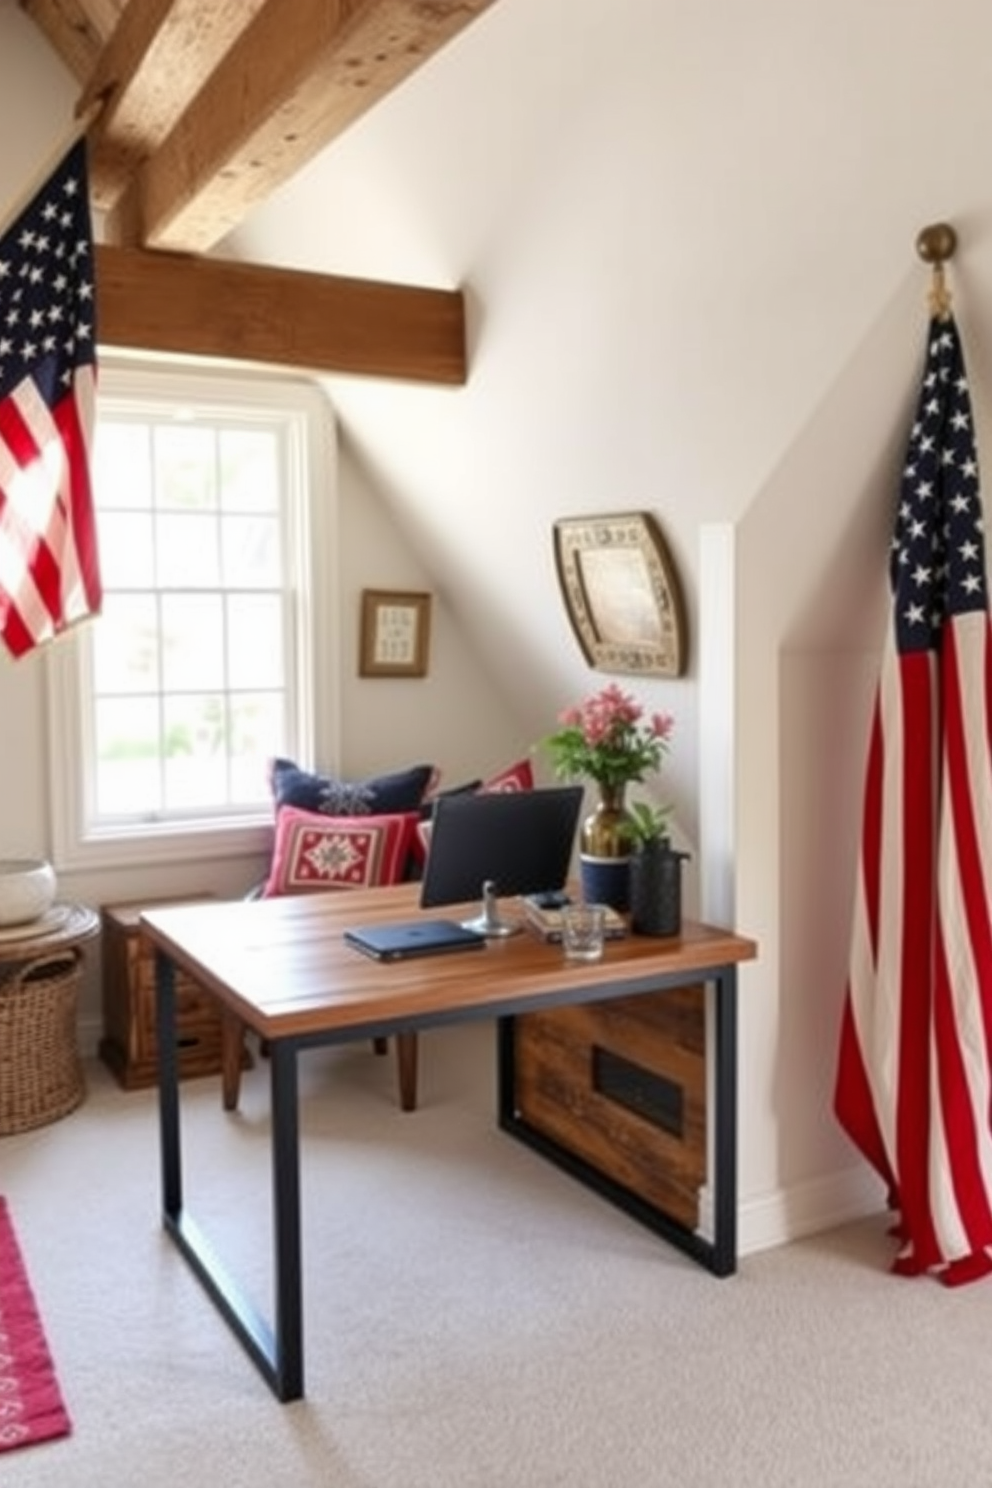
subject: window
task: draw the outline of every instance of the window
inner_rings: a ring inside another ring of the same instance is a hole
[[[331,745],[326,724],[335,691],[330,652],[333,555],[328,409],[316,389],[293,382],[102,366],[93,456],[94,496],[104,597],[102,614],[52,650],[51,680],[54,858],[62,868],[183,859],[261,849],[272,817],[264,763],[274,753],[305,759]]]

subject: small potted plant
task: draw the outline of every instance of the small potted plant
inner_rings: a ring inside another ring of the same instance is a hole
[[[668,819],[671,809],[669,805],[661,806],[643,801],[637,801],[630,804],[628,811],[629,819],[626,829],[632,850],[637,850],[669,841],[668,826]]]
[[[630,873],[630,899],[631,929],[633,933],[658,936],[677,935],[681,927],[681,863],[689,855],[672,849],[668,828],[670,807],[639,801],[629,805],[626,831],[631,844]]]

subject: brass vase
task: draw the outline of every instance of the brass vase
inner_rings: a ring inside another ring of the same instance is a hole
[[[631,843],[629,832],[630,817],[625,805],[625,786],[599,784],[600,799],[594,811],[584,819],[580,833],[580,874],[584,898],[589,902],[602,903],[622,912],[629,907],[629,874]]]
[[[625,786],[599,784],[600,799],[594,811],[584,819],[580,836],[580,846],[582,853],[595,858],[629,858],[631,841],[628,831],[630,817],[625,805]]]

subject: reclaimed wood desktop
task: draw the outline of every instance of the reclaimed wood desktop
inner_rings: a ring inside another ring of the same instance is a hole
[[[560,948],[525,932],[475,950],[392,963],[377,963],[343,944],[343,931],[350,926],[415,918],[423,912],[437,918],[464,918],[476,905],[420,912],[416,884],[391,889],[157,908],[142,914],[142,927],[156,949],[163,1224],[280,1401],[299,1399],[304,1391],[297,1054],[308,1047],[369,1039],[466,1020],[498,1019],[498,1118],[500,1126],[620,1204],[721,1277],[736,1269],[736,966],[756,955],[755,942],[723,930],[686,921],[678,938],[631,937],[608,943],[601,962],[566,963]],[[714,986],[711,1049],[713,1064],[713,1237],[711,1241],[652,1207],[626,1197],[521,1120],[515,1099],[513,1033],[515,1016],[548,1008],[654,993],[703,980]],[[219,1001],[222,1015],[235,1017],[267,1042],[270,1058],[273,1211],[274,1325],[269,1324],[229,1277],[183,1205],[175,968],[182,968]]]

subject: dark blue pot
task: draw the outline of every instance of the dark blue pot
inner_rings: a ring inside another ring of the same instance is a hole
[[[630,857],[596,857],[580,852],[580,880],[583,898],[586,902],[604,904],[622,913],[628,910],[630,902]]]

